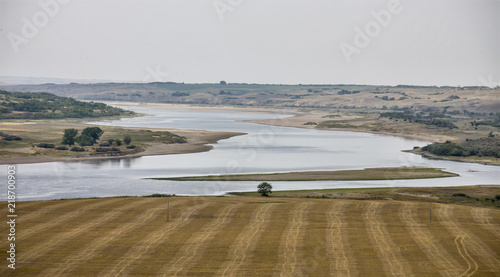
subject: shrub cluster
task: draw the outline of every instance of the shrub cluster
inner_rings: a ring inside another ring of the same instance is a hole
[[[146,197],[174,197],[177,195],[173,194],[165,194],[155,193],[155,194],[143,196]]]
[[[190,94],[191,93],[183,92],[176,92],[172,93],[172,96],[175,97],[189,96]]]
[[[406,111],[404,112],[385,112],[380,114],[380,117],[385,117],[391,119],[401,119],[405,121],[418,123],[453,129],[458,128],[455,124],[448,120],[434,118],[443,115],[435,114],[430,114],[426,116],[422,113],[414,114],[410,111]]]
[[[83,152],[86,150],[82,147],[75,146],[71,148],[70,151],[79,152]]]
[[[351,91],[343,89],[343,90],[338,91],[337,94],[340,95],[347,95],[360,93],[360,91]]]
[[[187,138],[183,136],[179,136],[172,133],[169,133],[167,137],[168,142],[164,142],[169,144],[172,143],[185,143],[187,142]]]
[[[1,136],[4,140],[9,141],[18,140],[22,140],[22,138],[14,135],[9,135],[5,133],[1,132],[0,133],[0,138]]]
[[[55,145],[54,144],[46,143],[41,143],[37,144],[37,147],[44,148],[55,148]]]
[[[476,156],[482,157],[483,156],[489,156],[497,158],[500,158],[500,140],[497,138],[483,138],[479,139],[473,140],[468,140],[464,143],[460,144],[447,141],[444,143],[436,143],[430,144],[422,148],[423,151],[426,151],[436,155],[443,156],[457,156],[461,157]]]
[[[115,152],[120,152],[120,149],[114,147],[112,148],[96,148],[95,151],[99,153],[104,153],[113,152],[117,153]]]

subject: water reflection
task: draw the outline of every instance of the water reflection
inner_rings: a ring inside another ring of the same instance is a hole
[[[128,157],[126,158],[121,158],[99,159],[93,159],[81,161],[73,162],[67,162],[72,164],[79,163],[82,165],[88,165],[95,169],[108,168],[131,168],[137,159],[140,159],[137,157]]]

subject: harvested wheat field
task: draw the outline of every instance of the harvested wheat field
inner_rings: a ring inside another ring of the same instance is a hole
[[[432,223],[429,222],[429,203],[408,201],[243,197],[185,197],[151,198],[128,197],[120,198],[66,200],[17,203],[16,270],[8,269],[6,262],[6,251],[2,251],[4,265],[0,270],[1,276],[196,276],[462,276],[500,276],[500,209],[432,203]],[[1,224],[0,233],[8,234],[7,224]],[[0,244],[1,249],[8,249],[7,240],[3,239]],[[170,220],[166,221],[168,205]]]

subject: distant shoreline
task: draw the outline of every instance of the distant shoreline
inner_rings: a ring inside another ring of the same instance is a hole
[[[323,117],[331,114],[323,111],[302,112],[297,109],[289,108],[272,108],[272,109],[253,107],[214,106],[201,106],[186,104],[152,103],[123,102],[113,101],[105,101],[104,103],[110,105],[114,105],[126,108],[127,107],[139,107],[159,109],[190,110],[198,111],[221,112],[248,113],[260,113],[275,114],[290,115],[289,117],[274,119],[266,119],[244,120],[242,121],[245,122],[267,125],[285,127],[312,129],[319,129],[309,125],[304,125],[304,122],[328,120]],[[428,142],[436,142],[441,140],[442,136],[435,136],[424,134],[405,134],[383,131],[374,131],[365,129],[343,128],[321,128],[321,130],[340,131],[346,131],[370,133],[395,136],[418,140]]]

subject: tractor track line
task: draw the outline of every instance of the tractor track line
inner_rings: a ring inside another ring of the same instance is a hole
[[[214,219],[205,227],[199,232],[189,239],[189,243],[179,251],[178,255],[174,258],[172,262],[163,267],[162,274],[164,276],[178,276],[179,274],[186,266],[190,262],[198,255],[202,256],[201,253],[206,247],[209,240],[214,238],[217,232],[218,232],[232,220],[228,216],[234,213],[235,210],[243,205],[239,203],[237,204],[230,204],[217,213],[217,217]]]
[[[500,266],[500,262],[495,256],[494,252],[482,241],[478,238],[473,233],[469,232],[459,224],[457,220],[455,220],[456,217],[450,215],[453,211],[455,207],[448,205],[438,205],[436,212],[440,218],[444,226],[456,237],[464,237],[464,240],[461,240],[464,246],[464,249],[469,249],[476,258],[480,258],[482,263],[487,266],[492,270],[499,270]],[[476,262],[475,260],[472,261]]]
[[[332,205],[328,214],[328,227],[326,237],[327,235],[327,241],[330,246],[328,248],[328,252],[330,256],[334,257],[334,271],[337,276],[344,276],[348,277],[351,276],[351,271],[356,272],[355,263],[349,264],[349,261],[343,241],[348,241],[348,234],[342,229],[347,229],[347,222],[342,222],[341,217],[347,203],[345,202],[338,202]],[[353,262],[354,260],[352,254],[348,256]]]
[[[29,262],[31,258],[35,258],[50,250],[54,248],[54,246],[65,242],[102,224],[106,224],[110,220],[114,219],[124,212],[137,206],[143,205],[153,200],[149,200],[138,201],[132,202],[124,205],[119,208],[103,214],[102,216],[88,222],[81,223],[81,224],[72,230],[58,234],[53,238],[26,250],[24,255],[22,259],[23,263]]]
[[[489,209],[483,208],[475,208],[471,209],[471,214],[475,221],[479,223],[481,227],[485,229],[490,232],[499,239],[500,239],[500,230],[498,225],[495,225],[490,222],[490,219],[488,215]]]
[[[459,277],[469,277],[473,275],[478,269],[478,265],[474,259],[469,255],[465,246],[464,241],[465,237],[463,236],[457,236],[454,241],[457,247],[458,251],[460,255],[466,262],[468,266],[467,270]]]
[[[102,208],[102,206],[110,206],[112,203],[113,205],[117,202],[124,202],[127,200],[123,198],[118,198],[108,201],[103,201],[94,203],[79,209],[70,212],[62,215],[52,220],[39,224],[37,224],[31,228],[23,231],[19,233],[19,239],[25,239],[38,233],[55,226],[59,226],[70,220],[77,218],[82,215],[88,212],[92,209]]]
[[[442,276],[456,277],[462,270],[459,262],[454,259],[443,247],[439,245],[439,241],[427,230],[425,225],[418,223],[413,212],[415,207],[415,203],[404,203],[402,210],[399,214],[403,222],[412,235],[412,237],[428,258],[437,268]]]
[[[369,228],[369,233],[371,236],[375,249],[383,264],[387,275],[394,276],[401,276],[412,275],[411,268],[407,266],[407,262],[402,255],[398,247],[393,243],[387,230],[377,214],[377,210],[383,208],[384,205],[377,202],[371,202],[366,211],[364,217],[365,222]]]
[[[301,232],[301,228],[305,220],[303,215],[305,210],[310,203],[301,203],[297,205],[293,212],[293,217],[292,221],[287,229],[285,233],[283,260],[281,264],[280,276],[293,276],[297,268],[297,250],[298,242]]]
[[[99,237],[88,244],[88,246],[81,250],[65,258],[66,261],[61,263],[58,267],[47,270],[42,273],[46,276],[59,276],[67,270],[73,265],[79,262],[86,261],[91,259],[106,247],[109,243],[118,239],[122,233],[127,233],[144,225],[153,220],[163,211],[169,206],[173,208],[187,201],[185,199],[171,204],[166,203],[160,206],[147,210],[141,214],[138,215],[130,221],[113,230],[110,230],[106,235]]]
[[[268,220],[271,215],[269,211],[277,205],[273,204],[265,204],[260,207],[255,211],[252,219],[249,223],[250,227],[239,234],[237,239],[235,241],[231,246],[230,253],[232,253],[228,258],[230,259],[226,264],[224,268],[221,268],[216,276],[237,276],[237,272],[246,259],[247,252],[252,252],[253,250],[252,244],[254,240],[259,239],[261,234],[263,231],[263,227]]]
[[[197,212],[207,207],[211,203],[205,202],[205,203],[193,206],[183,209],[181,216],[178,220],[167,223],[164,229],[160,229],[147,236],[142,240],[138,242],[114,264],[105,269],[98,274],[107,276],[112,275],[116,276],[121,275],[127,275],[127,271],[132,265],[136,261],[140,259],[147,254],[151,246],[155,246],[159,245],[159,242],[166,239],[173,231],[187,224],[192,220],[191,216]]]

